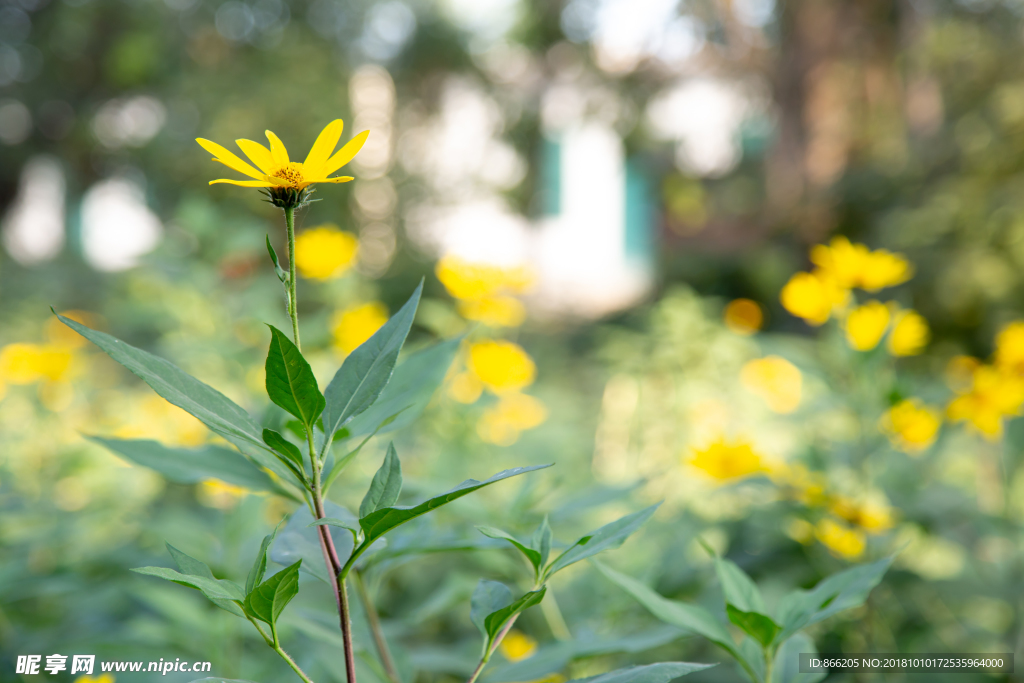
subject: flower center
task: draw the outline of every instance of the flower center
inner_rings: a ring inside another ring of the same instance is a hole
[[[292,162],[285,166],[280,167],[273,173],[273,177],[286,181],[290,187],[296,188],[300,188],[305,185],[302,170],[302,164],[298,162]]]

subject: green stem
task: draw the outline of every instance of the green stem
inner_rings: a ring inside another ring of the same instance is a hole
[[[396,667],[382,630],[379,615],[364,582],[360,571],[356,570],[352,572],[353,582],[363,604],[380,659],[388,678],[394,683],[401,683]]]
[[[291,318],[294,342],[297,348],[301,349],[298,321],[297,304],[297,282],[295,248],[294,208],[286,208],[284,211],[287,229],[289,272],[288,292],[289,296],[289,314]]]
[[[302,670],[297,664],[280,646],[276,641],[276,634],[272,640],[253,618],[247,616],[248,619],[264,639],[269,647],[271,647],[279,656],[283,658],[304,683],[314,683]]]
[[[774,658],[772,654],[766,648],[765,653],[765,662],[766,666],[765,675],[765,683],[772,683],[773,670]]]
[[[519,615],[517,614],[510,619],[496,636],[490,646],[485,652],[478,665],[466,683],[474,683],[477,679],[488,662],[494,652],[511,629]]]

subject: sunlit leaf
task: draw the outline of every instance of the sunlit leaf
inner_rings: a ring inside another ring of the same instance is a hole
[[[316,379],[309,364],[294,343],[282,332],[272,325],[268,325],[272,333],[272,337],[265,365],[266,377],[265,383],[267,394],[273,402],[301,421],[307,430],[312,428],[325,406],[325,399],[318,387]]]
[[[641,511],[627,515],[596,530],[580,538],[552,562],[545,572],[545,576],[549,576],[562,569],[576,562],[593,556],[603,551],[621,546],[629,536],[635,532],[656,510],[660,506],[660,502]]]

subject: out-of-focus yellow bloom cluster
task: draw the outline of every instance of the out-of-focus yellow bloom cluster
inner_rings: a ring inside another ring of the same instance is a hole
[[[389,313],[387,307],[379,301],[373,301],[368,303],[352,306],[336,312],[332,318],[331,327],[334,347],[342,353],[346,355],[354,350],[369,338],[389,320]]]
[[[953,421],[965,421],[989,440],[994,440],[1002,437],[1004,420],[1021,415],[1024,406],[1024,321],[1015,321],[1004,327],[996,337],[996,348],[993,364],[984,364],[976,359],[965,357],[957,357],[952,360],[947,372],[958,395],[947,406],[946,416]]]
[[[773,412],[787,414],[794,412],[800,404],[802,395],[802,376],[800,370],[790,362],[778,356],[769,356],[749,361],[741,368],[740,377],[742,386],[762,399]]]
[[[483,339],[467,344],[465,356],[465,369],[450,378],[448,393],[454,400],[467,404],[475,403],[486,390],[498,397],[496,403],[486,408],[477,423],[477,433],[486,442],[504,446],[515,443],[522,432],[540,425],[547,419],[548,411],[540,400],[521,392],[535,381],[536,364],[522,347],[513,342],[499,339]],[[517,327],[526,320],[525,307],[515,295],[521,295],[533,285],[533,275],[525,267],[502,267],[488,264],[472,263],[456,256],[444,256],[436,266],[437,277],[457,303],[457,310],[462,317],[492,327]]]
[[[873,292],[908,281],[913,274],[913,266],[900,255],[882,249],[872,251],[862,244],[854,244],[844,237],[835,237],[829,245],[817,245],[811,249],[811,260],[818,267],[812,272],[796,273],[783,288],[781,294],[782,304],[789,312],[818,327],[834,316],[842,321],[848,343],[856,351],[874,350],[889,331],[887,347],[892,356],[918,355],[929,342],[930,332],[924,317],[912,310],[899,310],[894,302],[883,303],[873,299],[850,310],[853,288]]]
[[[465,318],[494,327],[516,327],[522,324],[526,315],[525,306],[513,295],[521,295],[531,287],[534,279],[529,270],[524,267],[505,268],[487,264],[472,263],[455,256],[444,256],[436,265],[436,274],[451,296],[456,299],[459,313]]]
[[[703,448],[693,449],[688,460],[689,464],[705,473],[712,478],[721,481],[735,480],[766,472],[767,468],[760,454],[755,451],[749,442],[741,440],[728,440],[723,435]]]
[[[740,298],[732,301],[725,308],[723,316],[725,325],[734,333],[744,336],[750,336],[762,328],[764,321],[764,315],[760,305],[750,299]]]
[[[89,675],[81,676],[75,679],[74,683],[115,683],[115,677],[109,673],[105,673],[95,677]]]
[[[302,276],[310,279],[325,280],[341,277],[355,264],[359,244],[358,239],[350,233],[342,231],[334,224],[325,224],[304,231],[297,236],[295,242],[295,250],[296,268]]]
[[[55,388],[69,389],[68,382],[81,370],[79,359],[74,352],[84,344],[84,340],[54,317],[47,322],[45,331],[47,339],[46,343],[12,343],[0,348],[0,400],[6,393],[8,385],[27,385],[42,382],[47,389],[41,388],[43,397],[54,394],[69,395],[69,391],[50,391]],[[78,311],[67,311],[62,315],[88,324],[92,318],[89,314]],[[51,402],[43,400],[52,408]]]
[[[941,413],[937,409],[924,405],[919,399],[905,399],[894,405],[881,418],[881,428],[896,448],[912,455],[920,454],[936,440],[942,421]]]

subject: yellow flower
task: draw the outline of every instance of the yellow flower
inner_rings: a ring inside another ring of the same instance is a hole
[[[820,275],[833,280],[844,289],[859,288],[869,291],[875,291],[905,282],[913,276],[913,266],[901,256],[882,249],[871,252],[864,244],[851,244],[847,238],[840,236],[832,239],[830,246],[818,245],[811,249],[811,260],[818,266]]]
[[[531,384],[535,379],[536,366],[528,354],[519,345],[507,341],[489,340],[471,344],[469,350],[468,367],[488,389],[498,394],[517,391]]]
[[[104,673],[97,677],[89,676],[90,675],[81,676],[75,679],[74,683],[115,683],[115,677],[109,673]]]
[[[270,188],[277,190],[301,191],[316,183],[341,183],[353,180],[350,176],[330,177],[330,175],[352,160],[364,144],[370,131],[365,131],[357,135],[334,154],[344,126],[341,119],[333,121],[323,129],[306,158],[303,162],[292,162],[282,141],[272,132],[267,130],[266,135],[270,143],[270,150],[256,142],[244,139],[235,140],[239,147],[256,166],[251,165],[222,146],[207,139],[197,138],[197,142],[214,156],[215,160],[244,175],[249,176],[252,180],[221,179],[210,181],[210,184],[225,183],[247,187]]]
[[[852,529],[829,518],[825,518],[818,523],[815,529],[815,534],[819,541],[827,547],[834,555],[850,560],[858,558],[864,552],[866,541],[864,533],[856,529]]]
[[[947,407],[947,417],[954,421],[967,421],[988,439],[994,440],[1002,436],[1002,418],[1019,415],[1024,404],[1024,378],[1002,371],[997,367],[982,365],[975,369],[969,390],[954,399]]]
[[[888,348],[890,353],[895,356],[907,356],[919,354],[927,344],[930,338],[930,331],[926,320],[918,312],[911,310],[897,312],[888,341]]]
[[[872,534],[879,534],[893,527],[892,511],[889,506],[877,500],[872,499],[864,500],[854,500],[843,497],[837,497],[832,500],[829,510],[835,515],[850,524]]]
[[[792,413],[799,405],[801,400],[802,384],[802,376],[798,368],[788,361],[778,356],[770,356],[749,361],[741,368],[740,379],[744,387],[764,400],[772,411],[783,414]]]
[[[726,306],[724,313],[724,321],[726,325],[732,332],[745,336],[752,335],[762,327],[764,320],[762,309],[757,303],[749,299],[740,298],[732,301]]]
[[[0,382],[18,385],[30,384],[42,380],[58,381],[66,378],[71,374],[73,355],[67,348],[54,345],[40,345],[24,343],[14,343],[0,348]]]
[[[747,477],[765,471],[765,467],[760,456],[754,451],[749,443],[743,442],[728,442],[722,436],[702,450],[694,449],[688,463],[712,477],[722,481]]]
[[[384,304],[377,302],[371,302],[337,312],[332,319],[332,330],[334,341],[334,346],[346,354],[350,353],[366,341],[388,321],[388,311]]]
[[[500,645],[500,649],[505,658],[512,662],[516,662],[529,658],[536,652],[537,644],[535,640],[529,636],[517,630],[513,629],[505,636]]]
[[[848,298],[848,292],[836,284],[833,280],[810,273],[801,272],[795,274],[783,288],[780,296],[783,306],[792,314],[803,319],[808,323],[815,326],[823,325],[830,317],[834,309],[843,306]]]
[[[516,327],[522,324],[526,316],[526,310],[522,303],[516,298],[505,295],[494,295],[479,299],[458,301],[458,310],[461,316],[469,320],[473,320],[494,327]]]
[[[296,255],[296,267],[303,276],[310,279],[325,280],[339,277],[349,270],[354,262],[359,244],[358,239],[350,233],[341,231],[334,225],[328,224],[306,230],[297,236],[295,245]]]
[[[487,264],[472,263],[456,256],[449,256],[442,257],[438,262],[435,271],[438,278],[453,297],[462,300],[478,300],[487,298],[503,292],[523,293],[533,285],[533,276],[525,267],[504,268]]]
[[[876,347],[884,334],[890,322],[890,312],[887,306],[877,301],[872,300],[850,312],[846,319],[845,324],[847,341],[852,348],[859,351],[869,351]]]
[[[478,435],[485,441],[503,446],[511,445],[517,441],[521,432],[538,426],[547,419],[547,409],[540,400],[528,395],[518,393],[504,394],[495,406],[488,409],[481,417],[477,425]]]
[[[995,342],[996,346],[995,361],[998,366],[1020,373],[1024,371],[1024,321],[1014,321],[1003,328],[997,336]]]
[[[941,425],[941,416],[937,410],[923,405],[918,399],[906,399],[890,408],[882,418],[882,428],[896,448],[911,454],[919,453],[928,448],[935,440]]]
[[[448,392],[450,396],[460,403],[471,404],[477,401],[480,397],[482,393],[483,385],[479,378],[471,372],[466,371],[459,373],[453,377],[449,385]]]

